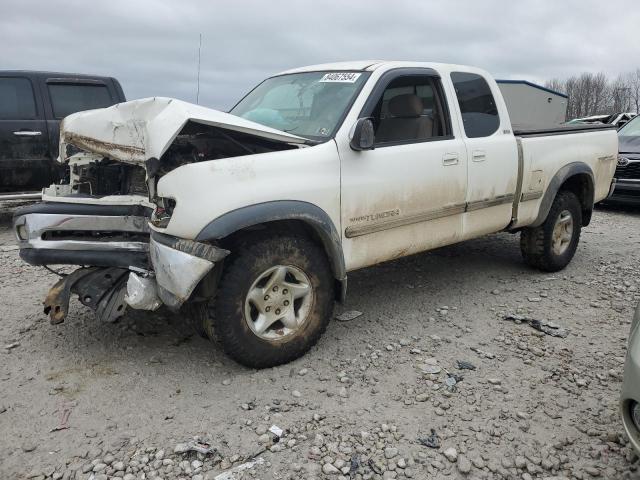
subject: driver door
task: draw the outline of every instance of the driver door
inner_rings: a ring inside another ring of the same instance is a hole
[[[461,138],[456,138],[453,134],[446,97],[440,79],[434,69],[395,69],[383,74],[359,116],[372,118],[375,131],[375,146],[373,150],[355,151],[345,142],[339,142],[342,174],[341,199],[342,241],[348,271],[455,242],[462,236],[467,184],[467,159],[465,146]]]

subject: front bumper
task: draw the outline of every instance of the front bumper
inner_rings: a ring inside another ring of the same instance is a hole
[[[632,203],[640,203],[640,179],[637,180],[633,179],[615,179],[615,186],[606,201]]]
[[[621,414],[624,427],[631,442],[636,451],[640,453],[640,428],[633,420],[631,410],[634,402],[640,403],[640,303],[635,312],[628,343],[628,348],[625,366],[622,392],[621,399]]]
[[[52,323],[60,323],[66,318],[71,293],[76,293],[83,304],[95,310],[100,320],[113,321],[122,315],[127,305],[137,309],[156,310],[162,302],[175,311],[188,300],[202,279],[230,253],[226,250],[205,243],[182,239],[149,230],[148,221],[151,210],[137,205],[102,205],[43,202],[18,209],[14,215],[14,231],[18,240],[21,258],[32,265],[66,264],[90,266],[76,270],[56,283],[45,299],[45,313],[50,315]]]
[[[148,268],[149,233],[148,220],[152,210],[138,205],[98,205],[55,202],[43,202],[17,209],[13,217],[14,232],[18,241],[21,258],[31,265],[69,264],[74,265],[87,265],[105,267],[129,267]]]

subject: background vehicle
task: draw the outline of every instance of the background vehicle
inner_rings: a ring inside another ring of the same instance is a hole
[[[226,351],[240,363],[258,368],[285,363],[303,354],[318,340],[330,319],[334,301],[346,296],[346,272],[498,231],[521,232],[521,250],[527,264],[545,271],[564,269],[576,251],[582,226],[589,225],[594,202],[604,199],[610,190],[617,152],[617,136],[613,127],[597,125],[514,131],[498,85],[484,70],[466,66],[422,63],[366,61],[304,67],[269,78],[256,87],[227,114],[172,99],[152,98],[128,102],[111,108],[77,113],[65,119],[60,148],[73,173],[69,183],[44,190],[44,203],[15,212],[14,225],[22,258],[33,264],[61,263],[98,266],[76,270],[53,286],[44,304],[54,324],[64,320],[71,291],[109,322],[123,314],[126,307],[153,310],[163,304],[175,310],[181,308],[201,333],[220,338]],[[123,190],[123,181],[100,187],[96,180],[115,170],[127,185],[146,186],[148,198]],[[143,218],[121,209],[135,202],[139,208],[153,207],[147,244],[140,229]],[[96,207],[109,211],[103,218],[95,214]],[[132,181],[144,177],[147,184]]]
[[[640,332],[638,328],[640,324],[640,303],[636,309],[632,324],[628,344],[627,354],[624,373],[623,388],[621,399],[621,410],[623,423],[627,434],[635,450],[640,453]]]
[[[59,122],[66,116],[77,111],[106,107],[126,100],[121,87],[116,79],[108,77],[48,72],[18,71],[0,71],[0,200],[3,192],[33,191],[38,190],[58,180],[62,170],[55,160],[58,156]]]
[[[615,187],[611,196],[606,200],[618,202],[629,202],[640,203],[640,117],[636,117],[618,131],[619,143],[619,152],[615,174]]]
[[[615,126],[617,128],[621,128],[632,119],[636,117],[637,113],[627,112],[617,112],[612,114],[596,115],[573,119],[566,123],[571,124],[607,124]]]

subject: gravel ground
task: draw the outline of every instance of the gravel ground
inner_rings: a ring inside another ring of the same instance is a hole
[[[633,308],[640,298],[640,210],[610,208],[596,211],[592,224],[584,230],[576,258],[566,270],[550,276],[524,267],[515,235],[500,234],[355,272],[349,275],[349,299],[336,312],[357,311],[363,314],[349,321],[334,320],[315,349],[290,365],[259,371],[242,368],[224,356],[219,345],[194,336],[177,314],[131,312],[117,324],[101,324],[75,299],[65,323],[52,327],[42,313],[42,299],[57,277],[43,269],[31,267],[19,260],[6,215],[0,225],[0,296],[4,310],[0,340],[0,478],[108,479],[177,478],[193,479],[404,478],[429,479],[640,478],[638,459],[631,450],[619,419],[618,402],[628,330]],[[548,335],[531,327],[530,318],[551,323],[550,333],[569,332],[566,338]]]

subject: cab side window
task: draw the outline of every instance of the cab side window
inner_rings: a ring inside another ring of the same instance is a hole
[[[467,137],[471,138],[486,137],[491,135],[497,131],[500,123],[497,107],[489,86],[484,78],[476,74],[464,72],[452,72],[451,77],[456,93],[461,112],[465,132]]]
[[[30,81],[27,78],[13,77],[0,78],[0,119],[7,120],[22,120],[35,119],[37,115],[36,105],[34,97],[33,88]]]
[[[434,77],[418,75],[398,77],[389,83],[382,94],[373,111],[372,115],[375,131],[375,141],[377,145],[418,142],[432,140],[445,137],[449,134],[449,126],[445,119],[444,105],[439,80]]]
[[[52,83],[48,85],[49,94],[55,118],[61,119],[75,112],[106,107],[110,106],[114,103],[106,85],[79,84],[65,83]]]

